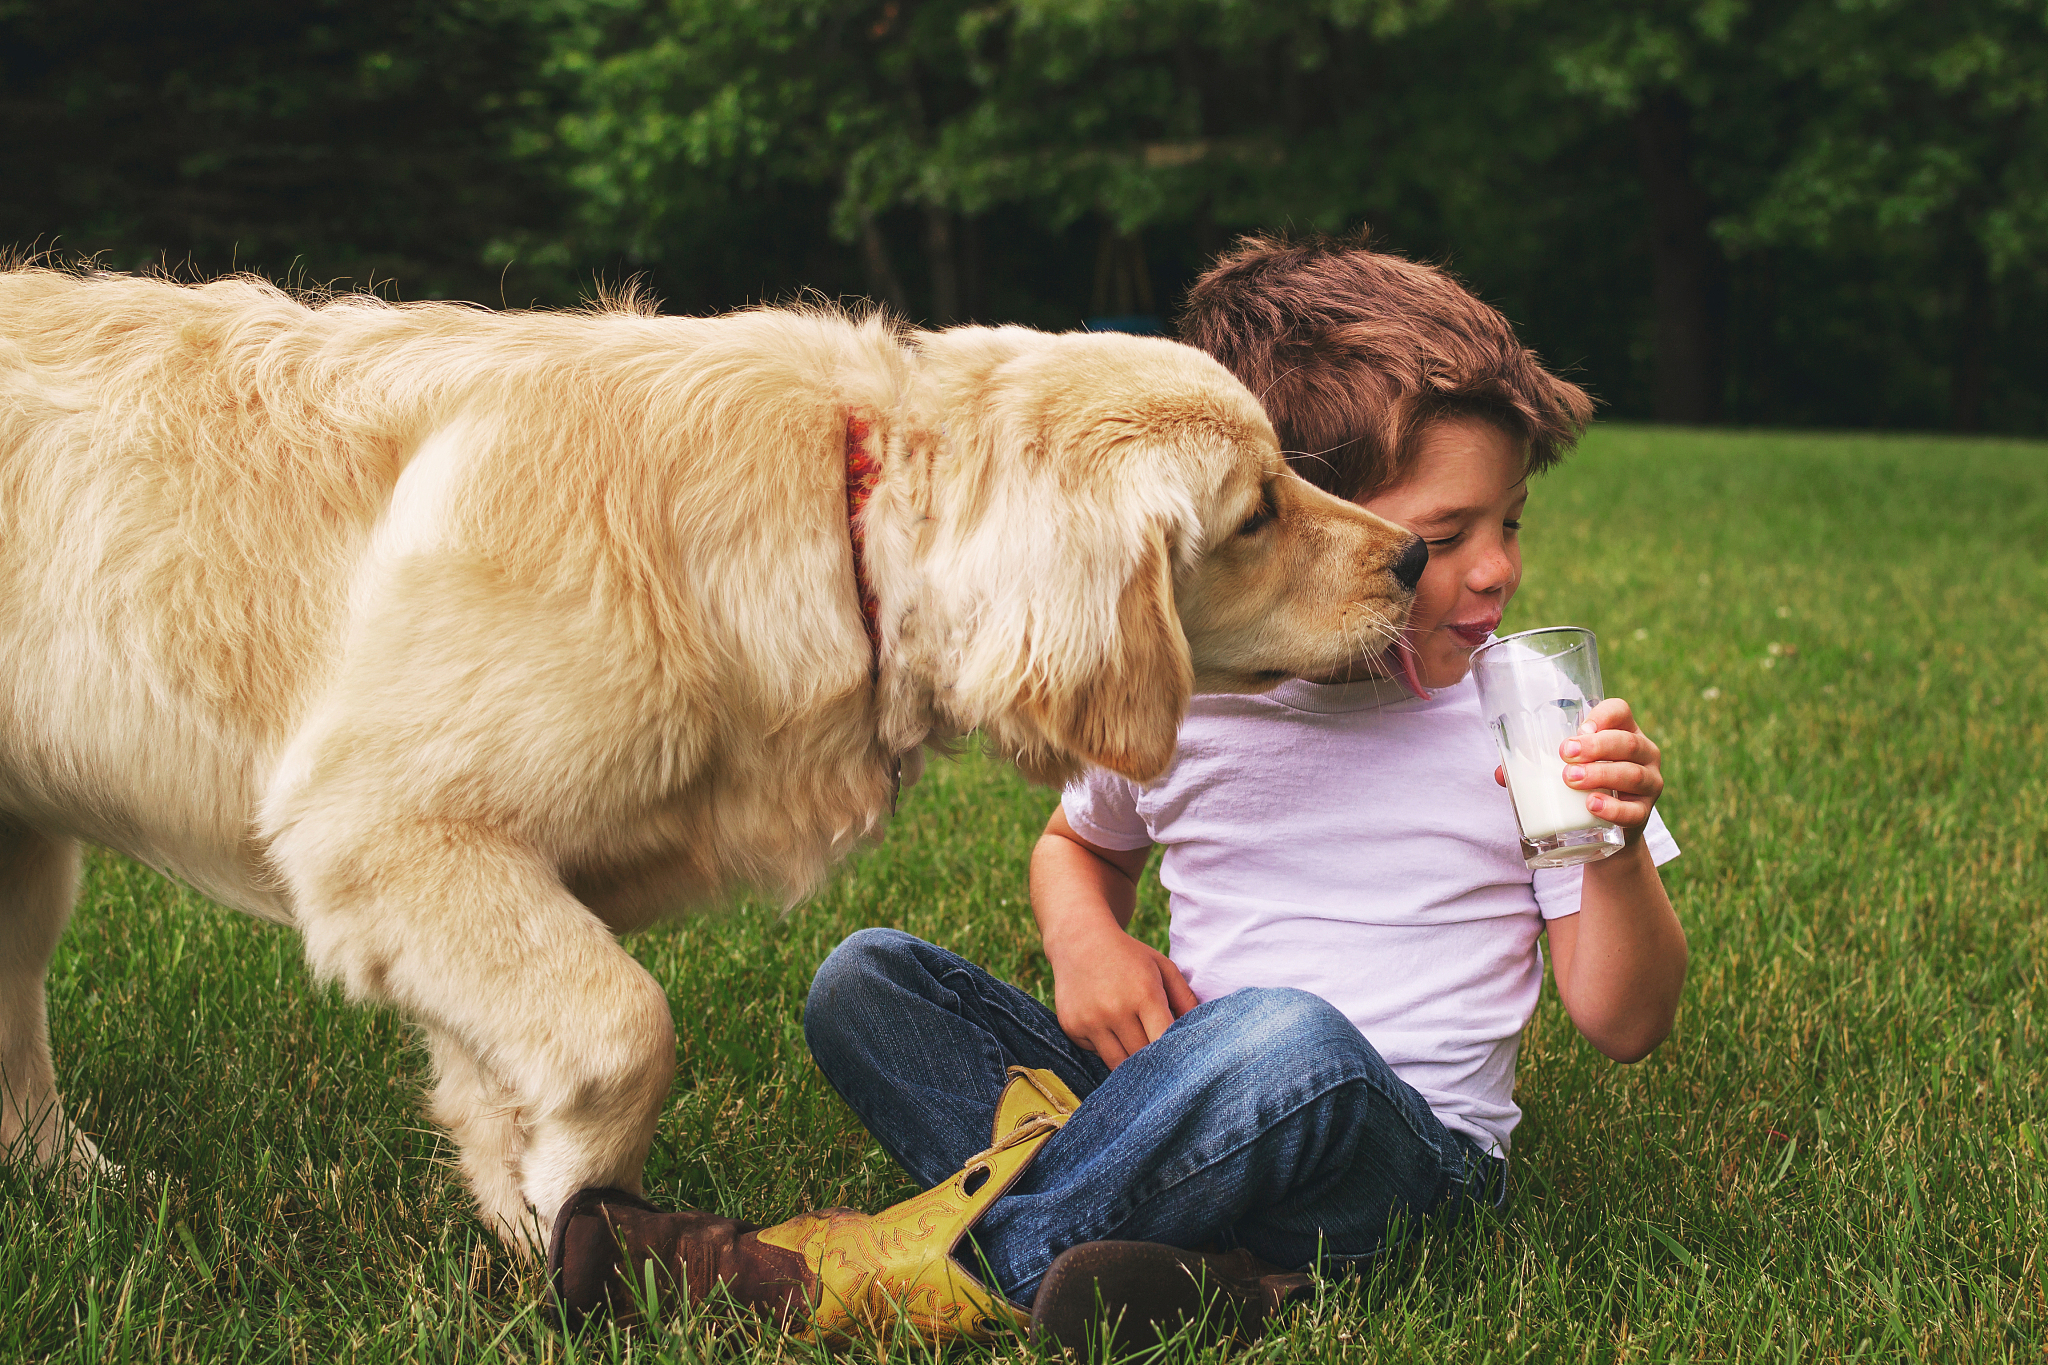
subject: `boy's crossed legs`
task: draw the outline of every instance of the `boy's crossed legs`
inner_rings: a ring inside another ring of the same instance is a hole
[[[1028,1304],[1053,1257],[1070,1247],[1101,1240],[1157,1242],[1183,1248],[1238,1247],[1284,1268],[1360,1260],[1381,1250],[1397,1216],[1413,1229],[1425,1217],[1455,1216],[1471,1200],[1503,1197],[1505,1164],[1441,1123],[1343,1015],[1315,995],[1291,989],[1244,990],[1200,1005],[1113,1071],[1065,1037],[1050,1009],[960,957],[898,931],[874,928],[851,935],[819,969],[806,1006],[805,1036],[821,1069],[885,1149],[923,1186],[944,1180],[984,1147],[1008,1066],[1053,1070],[1083,1101],[1017,1182],[976,1224],[972,1238],[1002,1294]]]
[[[806,1006],[806,1039],[827,1077],[926,1193],[875,1216],[841,1208],[798,1216],[770,1229],[698,1212],[664,1213],[628,1191],[592,1188],[574,1195],[558,1214],[548,1262],[568,1325],[601,1308],[630,1313],[645,1287],[665,1310],[677,1296],[700,1302],[723,1286],[732,1301],[832,1342],[904,1319],[936,1341],[1021,1326],[1064,1345],[1091,1341],[1102,1307],[1119,1311],[1129,1329],[1204,1319],[1209,1328],[1254,1335],[1262,1318],[1309,1282],[1274,1268],[1357,1261],[1382,1250],[1397,1219],[1411,1227],[1504,1192],[1503,1164],[1441,1124],[1341,1013],[1314,995],[1288,989],[1244,990],[1196,1007],[1113,1070],[1066,1038],[1051,1010],[955,955],[894,930],[855,933],[820,967]],[[947,1259],[969,1227],[974,1245]]]

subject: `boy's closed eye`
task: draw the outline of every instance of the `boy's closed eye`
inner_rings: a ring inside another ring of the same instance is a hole
[[[1464,539],[1467,533],[1463,528],[1454,533],[1434,538],[1424,537],[1426,544],[1433,550],[1441,548],[1449,548],[1458,544]],[[1504,531],[1511,535],[1522,530],[1522,521],[1518,518],[1504,520],[1501,524]]]

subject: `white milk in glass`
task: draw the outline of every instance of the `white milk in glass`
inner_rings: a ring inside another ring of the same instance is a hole
[[[1534,709],[1496,717],[1495,728],[1510,793],[1524,837],[1534,842],[1573,830],[1611,828],[1611,824],[1587,810],[1587,792],[1568,787],[1564,778],[1565,761],[1558,752],[1562,742],[1575,734],[1587,708],[1580,700],[1560,698]]]
[[[1560,746],[1575,736],[1602,695],[1595,637],[1578,627],[1554,627],[1519,633],[1490,642],[1474,653],[1473,668],[1483,712],[1496,740],[1523,841],[1524,862],[1531,868],[1564,866],[1609,856],[1625,842],[1619,828],[1587,810],[1588,794],[1565,784]]]

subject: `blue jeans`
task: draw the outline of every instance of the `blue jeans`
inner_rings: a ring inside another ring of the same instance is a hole
[[[1247,989],[1201,1004],[1113,1071],[1067,1038],[1050,1009],[950,952],[896,930],[870,929],[851,934],[819,968],[810,991],[803,1024],[818,1066],[883,1147],[924,1187],[952,1175],[989,1144],[996,1101],[1010,1065],[1048,1068],[1084,1101],[1019,1180],[974,1228],[975,1249],[1007,1297],[1027,1304],[1053,1258],[1071,1245],[1105,1239],[1161,1242],[1186,1248],[1239,1246],[1280,1267],[1363,1260],[1385,1248],[1398,1218],[1408,1231],[1505,1196],[1505,1163],[1439,1122],[1418,1093],[1398,1078],[1351,1021],[1318,996],[1292,989]]]

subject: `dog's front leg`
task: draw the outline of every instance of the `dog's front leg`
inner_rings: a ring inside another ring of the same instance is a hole
[[[459,1167],[475,1198],[482,1219],[524,1249],[528,1240],[524,1230],[533,1220],[521,1182],[523,1157],[527,1143],[518,1095],[511,1085],[491,1072],[458,1037],[429,1025],[423,1027],[433,1062],[435,1083],[428,1112],[431,1118],[447,1130],[457,1146]],[[508,1229],[522,1230],[516,1237],[504,1231]]]
[[[427,1028],[440,1076],[433,1109],[462,1148],[462,1164],[486,1221],[509,1242],[530,1253],[568,1194],[591,1185],[637,1190],[656,1120],[675,1070],[673,1025],[664,991],[560,881],[542,857],[498,831],[463,822],[418,819],[341,833],[308,821],[280,832],[271,854],[287,879],[313,968],[344,983],[352,997],[392,1005]]]
[[[110,1173],[114,1168],[100,1157],[93,1143],[65,1117],[56,1085],[46,1017],[45,976],[59,938],[71,912],[80,870],[80,847],[75,840],[50,838],[0,821],[0,1159],[15,1156],[81,1173],[91,1167]]]

